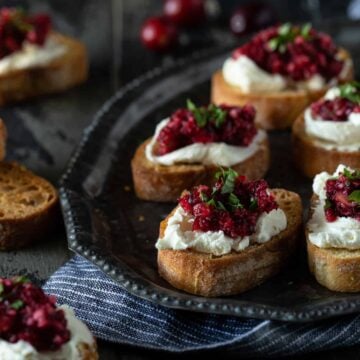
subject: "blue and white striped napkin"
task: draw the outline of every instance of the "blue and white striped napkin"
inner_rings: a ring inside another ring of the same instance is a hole
[[[44,286],[45,291],[56,296],[59,304],[69,304],[75,311],[76,315],[88,325],[96,337],[109,341],[143,348],[177,352],[212,349],[226,349],[239,352],[242,356],[289,356],[309,352],[360,344],[360,314],[316,323],[292,324],[266,320],[245,319],[229,316],[205,314],[176,310],[163,307],[133,296],[114,282],[92,264],[80,256],[76,256],[52,276]]]

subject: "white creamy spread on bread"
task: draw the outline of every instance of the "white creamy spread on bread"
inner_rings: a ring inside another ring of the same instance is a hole
[[[333,149],[339,151],[353,152],[360,150],[360,113],[351,113],[346,121],[336,121],[313,118],[310,108],[306,108],[304,116],[305,124],[305,130],[307,134],[316,138],[317,139],[316,144],[321,147],[325,148],[329,150]],[[340,90],[337,88],[332,88],[325,94],[325,99],[332,100],[340,95]]]
[[[204,232],[192,230],[193,216],[186,213],[182,207],[178,206],[174,213],[168,220],[166,229],[163,237],[158,239],[155,247],[159,250],[167,249],[180,250],[191,249],[205,253],[210,253],[216,256],[224,255],[234,251],[238,252],[247,248],[250,244],[257,243],[264,243],[268,241],[274,236],[278,234],[287,227],[287,219],[283,210],[279,208],[273,210],[268,213],[263,213],[259,218],[256,225],[255,233],[249,236],[241,237],[234,239],[225,235],[223,231],[210,231]]]
[[[360,249],[360,221],[350,217],[339,217],[333,222],[327,222],[325,216],[324,208],[326,196],[325,185],[326,181],[342,172],[345,166],[340,164],[334,174],[323,172],[315,176],[313,184],[313,191],[319,198],[314,207],[312,216],[307,225],[307,228],[309,232],[309,240],[315,245],[322,248],[335,248],[356,249]]]
[[[0,59],[0,74],[4,74],[11,71],[31,68],[39,66],[43,66],[47,64],[56,58],[64,54],[66,47],[58,42],[54,37],[50,35],[47,39],[43,46],[39,46],[35,44],[25,43],[22,48],[22,49],[4,57],[5,58]]]
[[[15,343],[10,343],[0,339],[0,360],[76,360],[80,360],[84,359],[80,355],[77,347],[79,343],[94,344],[94,339],[86,325],[76,318],[72,310],[67,305],[58,307],[64,311],[67,322],[67,326],[71,334],[70,340],[66,343],[57,351],[39,352],[29,343],[21,340]]]
[[[195,143],[178,149],[164,155],[158,156],[154,155],[154,149],[156,142],[156,140],[161,130],[167,125],[169,118],[168,118],[161,121],[157,126],[151,141],[147,145],[145,151],[146,158],[150,161],[156,164],[160,164],[165,166],[169,166],[182,163],[193,164],[198,163],[206,165],[213,165],[229,167],[239,163],[249,158],[258,150],[261,143],[265,140],[267,136],[265,131],[259,129],[253,140],[249,146],[239,146],[229,145],[223,142],[215,143]]]
[[[293,84],[296,88],[304,90],[320,90],[326,86],[326,81],[321,75],[316,74],[307,80],[294,82],[279,74],[272,74],[260,68],[255,62],[245,55],[241,55],[237,59],[229,58],[224,62],[222,71],[225,81],[230,84],[239,88],[243,93],[262,92],[277,92],[289,89],[289,83]]]

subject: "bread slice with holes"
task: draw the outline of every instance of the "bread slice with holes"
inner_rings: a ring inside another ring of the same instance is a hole
[[[181,164],[169,166],[164,166],[159,164],[155,164],[148,160],[145,154],[146,145],[152,140],[148,139],[140,145],[136,151],[131,163],[134,187],[137,197],[144,200],[164,202],[176,202],[184,189],[188,189],[200,184],[210,185],[214,178],[214,174],[218,171],[219,167],[200,164]],[[238,173],[246,176],[251,180],[262,178],[268,170],[270,162],[270,151],[267,137],[259,146],[257,151],[247,159],[230,167]]]
[[[275,129],[280,129],[289,128],[304,109],[324,95],[328,89],[328,86],[318,90],[289,90],[273,92],[258,92],[246,93],[242,92],[240,88],[227,83],[223,77],[222,70],[218,70],[212,77],[211,92],[211,100],[215,105],[224,104],[242,106],[248,103],[252,104],[256,110],[256,116],[255,121],[259,127],[270,130]],[[341,83],[347,82],[353,79],[353,67],[349,66],[347,73],[342,76]],[[350,54],[342,48],[339,52],[339,57],[345,60],[351,58]]]
[[[248,290],[262,283],[279,272],[288,262],[299,246],[299,234],[302,223],[302,203],[298,194],[282,189],[273,189],[272,191],[279,206],[285,212],[287,219],[287,228],[264,244],[253,244],[241,252],[232,252],[226,255],[220,256],[189,250],[175,250],[167,249],[158,251],[158,270],[160,275],[172,285],[177,288],[193,294],[208,297],[213,297],[237,294]],[[164,236],[170,214],[160,225],[160,238]]]
[[[14,162],[0,162],[0,250],[9,250],[21,248],[46,236],[59,222],[60,213],[58,203],[58,195],[56,190],[49,182],[42,178],[35,175],[24,167]]]
[[[339,151],[335,149],[328,149],[320,145],[329,145],[329,143],[323,140],[314,137],[307,134],[305,130],[305,124],[304,115],[302,114],[295,121],[292,128],[292,142],[294,161],[295,166],[306,176],[311,178],[323,171],[330,173],[334,173],[339,164],[343,164],[352,168],[360,168],[360,151]]]
[[[50,36],[61,45],[65,47],[64,53],[55,58],[48,63],[28,68],[12,70],[0,75],[0,106],[24,100],[42,95],[57,93],[68,89],[85,81],[88,75],[88,62],[86,49],[83,43],[71,37],[65,36],[54,31]]]
[[[306,236],[308,260],[309,269],[319,283],[332,291],[345,292],[360,292],[360,250],[356,249],[352,250],[337,248],[321,248],[313,244],[309,239],[309,230],[305,229]],[[318,197],[315,195],[311,198],[310,218],[318,201]]]

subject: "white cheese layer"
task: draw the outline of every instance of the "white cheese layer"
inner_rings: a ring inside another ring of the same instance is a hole
[[[225,235],[223,231],[211,232],[213,231],[204,232],[192,230],[193,217],[185,212],[179,205],[175,212],[168,220],[167,226],[163,237],[158,239],[155,247],[159,250],[167,249],[180,250],[190,249],[205,253],[210,253],[216,256],[224,255],[229,253],[233,250],[237,252],[244,250],[252,243],[264,243],[266,242],[286,228],[287,224],[286,216],[283,210],[279,209],[275,209],[267,213],[263,213],[259,218],[256,225],[256,229],[254,234],[250,236],[240,237],[234,239]]]
[[[260,92],[276,92],[286,90],[289,86],[290,83],[298,89],[307,90],[318,90],[323,88],[326,86],[326,82],[324,78],[318,74],[316,74],[307,80],[294,82],[279,74],[271,74],[262,69],[252,60],[246,56],[242,55],[237,58],[238,59],[229,58],[225,61],[222,70],[224,78],[226,82],[241,89],[241,91],[245,93]]]
[[[56,58],[64,54],[66,47],[58,42],[54,37],[50,35],[43,46],[39,46],[35,44],[25,43],[22,49],[2,58],[0,61],[0,74],[4,74],[16,70],[31,68],[39,66],[43,66],[47,64]]]
[[[339,217],[335,222],[327,222],[325,216],[324,208],[326,196],[325,187],[326,181],[330,178],[336,177],[346,167],[340,164],[334,174],[323,172],[315,176],[313,184],[313,191],[320,198],[313,210],[313,214],[307,225],[307,228],[309,232],[309,240],[315,245],[322,248],[335,248],[358,249],[360,248],[360,222],[353,218],[347,217]]]
[[[308,135],[315,137],[320,140],[315,143],[319,146],[330,150],[332,149],[340,151],[354,152],[360,150],[360,113],[351,113],[346,121],[334,121],[312,117],[311,108],[305,110],[304,118],[305,120],[305,130]],[[332,88],[325,94],[325,99],[332,100],[339,96],[340,92],[338,88]]]
[[[76,360],[80,360],[84,359],[80,355],[77,347],[79,343],[84,343],[92,345],[94,344],[94,338],[86,326],[86,325],[76,318],[73,312],[69,307],[64,305],[60,307],[64,311],[67,322],[67,327],[71,334],[70,340],[66,343],[57,351],[39,352],[30,344],[24,341],[19,341],[15,343],[10,343],[0,339],[0,360]]]
[[[161,156],[154,155],[154,147],[158,136],[161,130],[167,125],[169,118],[167,118],[159,123],[156,128],[155,134],[147,145],[145,150],[145,154],[148,160],[156,164],[160,164],[166,166],[182,163],[192,164],[199,163],[206,165],[213,165],[226,167],[230,167],[247,159],[253,155],[258,149],[260,144],[265,140],[267,136],[265,130],[258,130],[258,132],[249,146],[233,146],[222,142],[218,143],[195,143],[181,148]]]

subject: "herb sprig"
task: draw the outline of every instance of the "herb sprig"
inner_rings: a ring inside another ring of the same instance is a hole
[[[221,126],[226,120],[227,115],[227,111],[222,109],[214,104],[211,104],[206,107],[199,107],[194,104],[189,98],[187,101],[187,106],[188,110],[192,112],[195,118],[197,124],[200,128],[207,126],[208,122],[212,122],[216,128],[222,127]]]
[[[340,93],[340,97],[347,99],[354,103],[359,104],[360,104],[360,82],[356,81],[353,81],[339,86]]]
[[[344,167],[343,174],[347,179],[352,180],[360,179],[360,170],[356,170],[350,171],[349,169],[345,168]]]
[[[268,41],[268,46],[270,50],[274,51],[278,51],[281,53],[285,53],[287,49],[287,45],[293,42],[298,35],[302,36],[306,40],[311,40],[311,33],[312,26],[309,22],[301,27],[294,26],[289,22],[280,26],[278,30],[278,36],[273,38]]]

